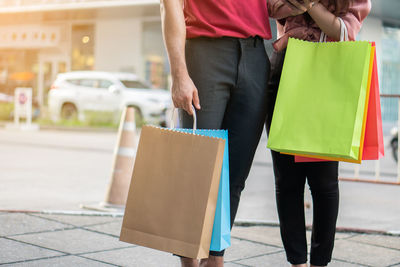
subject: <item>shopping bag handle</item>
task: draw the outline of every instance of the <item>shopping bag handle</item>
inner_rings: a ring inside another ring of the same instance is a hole
[[[194,134],[197,129],[197,119],[196,110],[192,104],[191,108],[192,106],[193,116],[192,114],[193,118],[193,125],[192,129]],[[174,118],[175,116],[175,112],[177,109],[178,108],[174,107],[172,113],[171,120],[170,122],[171,128],[175,128]]]
[[[348,31],[347,27],[344,22],[342,18],[338,17],[339,22],[340,20],[341,28],[340,41],[343,42],[343,41],[347,41],[349,40],[348,35]],[[326,42],[327,40],[327,35],[322,31],[321,30],[320,42]]]

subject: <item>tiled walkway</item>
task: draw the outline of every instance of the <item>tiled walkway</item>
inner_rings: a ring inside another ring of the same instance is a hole
[[[153,266],[180,266],[177,258],[170,254],[124,243],[118,240],[119,233],[122,221],[122,217],[95,216],[55,215],[36,213],[13,213],[1,212],[0,217],[0,265],[5,266],[134,266],[142,267]],[[252,266],[262,267],[273,266],[288,266],[280,238],[278,226],[253,226],[247,227],[235,226],[232,235],[232,246],[227,251],[225,259],[227,267]],[[332,263],[328,266],[396,266],[400,267],[400,236],[376,235],[353,233],[338,233]]]

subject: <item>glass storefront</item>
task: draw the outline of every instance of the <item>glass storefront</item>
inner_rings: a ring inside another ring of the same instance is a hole
[[[72,43],[71,60],[72,64],[71,69],[74,70],[93,70],[95,61],[94,56],[94,25],[74,25],[72,28]]]
[[[37,79],[37,62],[38,52],[35,50],[11,50],[5,49],[0,51],[0,92],[6,94],[13,95],[15,87],[29,87],[36,88]]]
[[[388,25],[384,25],[384,31],[382,39],[382,54],[381,77],[381,94],[400,94],[400,28]],[[383,121],[388,122],[396,122],[398,118],[398,98],[381,98],[382,112],[382,117]]]
[[[142,42],[144,63],[145,69],[145,80],[155,88],[161,88],[166,89],[168,85],[169,66],[164,46],[160,21],[150,21],[152,22],[144,21],[143,24],[143,37]]]

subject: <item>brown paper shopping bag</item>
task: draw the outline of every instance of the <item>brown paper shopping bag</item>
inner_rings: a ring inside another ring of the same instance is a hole
[[[131,182],[121,231],[120,240],[127,242],[160,250],[191,258],[204,258],[208,257],[218,192],[225,143],[223,139],[213,138],[161,128],[149,126],[144,126],[142,130]]]

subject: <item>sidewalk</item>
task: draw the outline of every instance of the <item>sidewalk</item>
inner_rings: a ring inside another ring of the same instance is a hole
[[[88,213],[81,215],[46,213],[20,213],[0,212],[0,266],[7,266],[135,266],[142,267],[153,266],[157,267],[166,266],[180,266],[177,258],[166,253],[124,243],[118,240],[122,219],[121,215],[113,216],[101,216]],[[228,249],[225,258],[227,267],[254,266],[258,267],[279,266],[288,266],[280,238],[278,227],[273,225],[255,226],[239,226],[235,225],[232,234],[232,247]],[[368,234],[345,232],[341,232],[337,234],[332,264],[328,266],[348,267],[357,266],[395,266],[400,267],[400,236],[394,236],[379,234]]]

